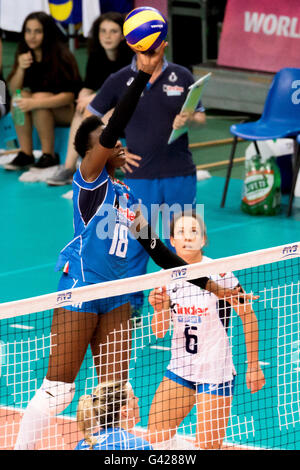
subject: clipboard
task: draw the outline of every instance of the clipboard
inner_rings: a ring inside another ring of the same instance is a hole
[[[202,95],[204,87],[211,75],[211,73],[209,73],[199,79],[189,87],[189,91],[184,103],[182,107],[180,112],[187,111],[194,112],[199,101]],[[168,144],[170,144],[182,135],[188,131],[188,127],[186,126],[182,128],[177,130],[173,129],[169,138]]]

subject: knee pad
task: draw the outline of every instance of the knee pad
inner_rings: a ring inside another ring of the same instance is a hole
[[[34,408],[40,411],[40,412],[49,416],[54,416],[60,413],[67,408],[68,405],[72,402],[75,392],[75,383],[68,383],[53,381],[51,381],[45,378],[40,389],[37,392],[31,401],[29,406]]]

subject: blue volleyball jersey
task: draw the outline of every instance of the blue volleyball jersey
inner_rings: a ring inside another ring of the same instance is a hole
[[[73,179],[73,209],[74,237],[63,249],[60,254],[56,266],[57,271],[62,269],[73,277],[87,283],[97,283],[127,277],[127,264],[128,228],[133,222],[138,201],[127,186],[116,180],[111,179],[105,168],[103,170],[96,180],[90,183],[85,181],[82,176],[79,168],[76,172]]]
[[[93,450],[128,450],[132,449],[139,450],[153,450],[151,444],[144,439],[136,436],[126,431],[119,428],[109,428],[106,430],[102,430],[94,435],[97,439],[97,444],[93,446]],[[74,450],[89,450],[90,448],[86,441],[84,439],[79,442]]]

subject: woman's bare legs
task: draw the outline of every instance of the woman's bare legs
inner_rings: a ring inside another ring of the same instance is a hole
[[[99,321],[91,342],[91,348],[98,377],[100,381],[112,381],[127,380],[129,373],[129,366],[131,347],[131,327],[130,318],[131,312],[129,303],[122,305],[99,317]]]
[[[197,395],[197,425],[196,438],[197,446],[203,449],[221,449],[223,441],[226,434],[226,430],[230,413],[232,398],[231,396],[219,396],[202,393]]]
[[[32,119],[32,113],[30,112],[26,112],[25,115],[25,122],[23,126],[15,125],[16,132],[18,137],[19,143],[21,150],[22,151],[27,155],[32,155],[33,148],[32,139],[32,130],[33,126]],[[23,90],[22,93],[22,97],[31,97],[31,93]]]
[[[36,128],[41,142],[42,152],[45,154],[49,154],[54,156],[54,146],[55,138],[54,133],[55,129],[55,125],[69,125],[71,121],[74,111],[74,105],[72,104],[56,108],[50,109],[46,108],[42,108],[33,110],[33,123]],[[40,92],[32,95],[33,98],[38,100],[47,97],[52,96],[52,93]]]
[[[195,391],[179,384],[165,377],[164,377],[156,392],[150,409],[148,427],[149,439],[154,445],[161,442],[170,440],[176,433],[177,428],[185,417],[189,414],[195,403]]]

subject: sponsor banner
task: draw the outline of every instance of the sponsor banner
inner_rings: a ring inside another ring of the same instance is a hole
[[[248,0],[244,2],[237,0],[228,0],[223,25],[219,48],[218,65],[270,72],[275,72],[285,67],[299,67],[300,25],[300,0],[290,0],[286,1],[278,0]]]

